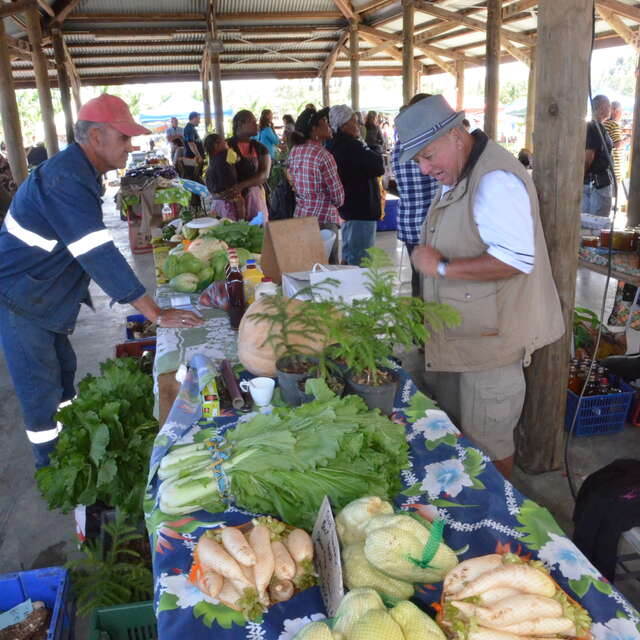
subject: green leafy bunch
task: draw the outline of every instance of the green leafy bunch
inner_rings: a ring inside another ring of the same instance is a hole
[[[231,247],[238,248],[244,248],[253,253],[261,253],[263,244],[264,232],[261,226],[257,225],[251,225],[246,221],[234,222],[226,220],[202,234],[203,237],[212,237],[225,242]]]
[[[121,358],[102,363],[100,377],[89,375],[80,382],[76,399],[56,414],[56,419],[64,425],[49,465],[37,471],[36,478],[40,490],[51,508],[60,508],[66,513],[79,504],[92,504],[99,500],[128,514],[139,516],[142,512],[142,503],[150,455],[158,424],[153,415],[153,385],[151,376],[141,372],[135,359]]]
[[[343,360],[354,373],[365,376],[369,383],[376,384],[380,374],[380,367],[392,355],[395,344],[407,347],[427,342],[433,331],[442,331],[445,327],[454,326],[460,323],[459,313],[452,307],[409,296],[399,296],[394,291],[394,275],[390,268],[393,262],[384,251],[378,248],[370,248],[362,265],[366,270],[366,287],[371,294],[368,298],[336,303],[337,312],[328,321],[329,343],[328,354],[331,359]]]
[[[135,602],[151,598],[153,594],[153,580],[151,571],[138,551],[130,548],[131,543],[137,543],[143,540],[143,536],[127,523],[121,515],[114,522],[103,526],[110,539],[110,544],[105,544],[100,538],[83,546],[83,556],[68,562],[66,566],[71,572],[73,589],[77,596],[78,611],[79,615],[88,615],[94,608]]]

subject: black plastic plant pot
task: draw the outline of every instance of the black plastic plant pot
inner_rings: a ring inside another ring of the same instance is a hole
[[[392,415],[394,402],[398,383],[398,376],[392,369],[381,368],[380,370],[392,375],[394,381],[376,385],[359,383],[354,380],[352,372],[347,373],[346,377],[347,387],[347,393],[352,393],[358,395],[363,399],[370,410],[379,409],[383,415]]]
[[[316,375],[314,370],[318,363],[318,359],[313,357],[301,355],[299,356],[286,356],[276,361],[277,378],[283,401],[287,404],[294,407],[313,400],[313,396],[308,395],[304,393],[304,383],[307,379]],[[304,364],[308,365],[306,372],[293,372],[286,370],[299,368],[301,364],[304,368]]]

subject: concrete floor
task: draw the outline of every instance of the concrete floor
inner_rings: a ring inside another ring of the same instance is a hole
[[[0,573],[63,564],[75,551],[73,515],[48,510],[34,483],[32,454],[24,433],[19,408],[3,357],[0,352],[0,438],[4,444],[0,449]],[[93,284],[91,288],[96,310],[82,309],[76,330],[71,339],[78,356],[78,381],[87,373],[99,373],[99,363],[113,356],[115,344],[124,341],[124,317],[133,312],[130,307],[110,306],[106,295]],[[578,485],[587,475],[621,456],[640,458],[640,428],[626,427],[622,434],[576,439],[571,443],[572,467]],[[513,479],[515,485],[527,495],[550,509],[566,532],[571,532],[572,503],[565,476],[559,471],[529,477],[517,469]],[[129,249],[126,225],[120,221],[114,206],[112,188],[105,199],[105,221],[119,247],[149,290],[153,292],[154,272],[151,254],[133,256]],[[576,303],[598,311],[605,276],[581,270],[578,279]],[[409,291],[410,272],[408,259],[393,231],[378,234],[378,245],[388,251],[398,264],[403,294]],[[417,351],[405,355],[405,364],[421,385],[421,359]],[[640,590],[624,589],[636,606],[640,606]],[[611,287],[607,309],[611,307],[614,291]],[[84,638],[87,632],[78,630],[77,638]]]

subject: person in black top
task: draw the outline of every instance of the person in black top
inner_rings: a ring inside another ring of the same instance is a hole
[[[27,155],[27,162],[29,166],[37,166],[48,159],[48,154],[43,142],[41,142],[34,145],[29,151]]]
[[[202,169],[204,161],[204,148],[197,129],[200,122],[200,114],[192,111],[189,115],[189,120],[183,131],[183,137],[185,148],[185,152],[183,160],[184,168],[184,177],[191,180],[200,181],[202,173]]]
[[[582,212],[604,217],[608,217],[611,209],[612,191],[612,169],[609,164],[609,159],[612,149],[612,141],[602,123],[609,118],[611,106],[608,98],[603,95],[598,95],[593,98],[593,118],[587,127],[583,198],[582,203]]]
[[[346,264],[359,266],[368,249],[375,245],[377,222],[381,216],[381,195],[378,177],[384,174],[383,156],[368,148],[359,138],[359,126],[354,112],[346,105],[339,105],[331,108],[328,119],[336,135],[327,142],[327,148],[333,155],[336,161],[339,176],[345,191],[345,202],[339,209],[340,217],[346,221],[342,226],[342,257]]]
[[[204,147],[208,156],[208,167],[205,177],[206,186],[213,197],[210,213],[236,221],[244,219],[246,214],[243,195],[232,188],[239,182],[235,166],[226,161],[229,148],[225,139],[218,134],[212,133],[205,136]]]

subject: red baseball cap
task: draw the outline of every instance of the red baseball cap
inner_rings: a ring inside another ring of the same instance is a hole
[[[121,98],[105,93],[93,99],[82,105],[78,113],[78,120],[83,120],[93,122],[108,124],[120,132],[130,137],[151,133],[151,131],[135,122],[129,110],[128,106]]]

